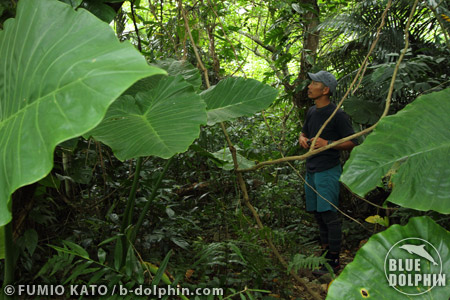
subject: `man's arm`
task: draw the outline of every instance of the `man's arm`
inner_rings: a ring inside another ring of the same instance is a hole
[[[350,140],[351,141],[347,141],[341,144],[334,146],[333,149],[340,150],[351,150],[356,146],[354,142]]]
[[[347,141],[343,143],[336,146],[332,147],[332,149],[339,150],[351,150],[355,145],[356,144],[352,141]],[[320,148],[326,146],[334,141],[322,139],[323,138],[318,138],[315,144],[315,149]]]

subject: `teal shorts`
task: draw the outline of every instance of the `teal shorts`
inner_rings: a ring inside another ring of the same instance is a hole
[[[342,168],[340,164],[336,166],[327,170],[321,172],[311,173],[307,172],[306,177],[306,182],[314,188],[318,193],[336,206],[338,206],[339,202],[339,191],[340,187],[339,183],[339,179],[342,172]],[[335,211],[337,210],[315,192],[305,183],[306,207],[306,211],[313,211],[322,212],[330,210]]]

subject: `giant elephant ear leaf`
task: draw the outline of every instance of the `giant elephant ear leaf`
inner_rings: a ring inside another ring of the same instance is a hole
[[[53,0],[19,0],[16,18],[7,20],[4,24],[4,30],[0,32],[0,212],[0,226],[10,222],[10,196],[19,187],[35,182],[42,178],[51,170],[53,163],[53,152],[56,145],[63,141],[80,135],[96,126],[102,119],[109,105],[136,80],[154,74],[166,73],[158,68],[148,66],[143,57],[128,43],[120,43],[109,26],[83,9],[76,12],[69,5]]]
[[[447,299],[450,294],[450,262],[448,258],[450,254],[450,232],[437,224],[429,217],[418,217],[410,219],[406,226],[394,225],[382,232],[374,235],[369,240],[357,253],[352,263],[348,264],[339,276],[331,285],[328,292],[327,300],[350,300],[379,299],[394,300],[413,299]],[[430,274],[439,280],[433,288],[429,290],[434,281],[428,281],[432,284],[423,286],[424,281],[415,282],[416,278],[423,279]],[[400,276],[407,279],[410,274],[413,281],[401,283]],[[406,267],[406,260],[414,261],[414,268]]]
[[[154,88],[146,92],[140,92],[134,97],[130,95],[124,95],[112,104],[101,124],[88,134],[111,147],[116,157],[123,160],[135,157],[155,155],[164,158],[168,158],[179,152],[184,152],[199,134],[201,124],[206,124],[206,116],[205,105],[200,96],[196,94],[192,85],[187,82],[180,76],[174,77],[170,76],[160,79]]]
[[[181,75],[187,83],[191,84],[197,92],[200,89],[202,82],[200,74],[197,68],[196,68],[191,64],[187,61],[183,60],[166,59],[164,60],[160,60],[153,63],[151,65],[162,69],[166,71],[169,76],[176,76]],[[124,94],[135,96],[139,92],[146,92],[156,87],[158,83],[165,76],[159,75],[161,76],[154,76],[145,78],[140,80],[124,92]]]
[[[450,168],[448,162],[450,150],[450,120],[449,116],[450,106],[450,88],[445,90],[422,96],[395,115],[383,118],[374,131],[366,139],[362,145],[355,148],[345,166],[341,181],[345,184],[354,192],[362,196],[386,180],[393,191],[387,200],[405,207],[426,211],[433,210],[443,213],[450,213]]]
[[[169,75],[174,76],[180,75],[189,83],[194,87],[195,91],[200,90],[202,83],[201,76],[198,69],[193,66],[192,64],[185,60],[176,60],[169,58],[162,60],[156,61],[153,65],[160,68],[165,70]]]
[[[266,108],[274,101],[277,95],[277,90],[256,80],[230,77],[222,80],[216,85],[201,93],[201,95],[207,105],[208,125],[212,125],[219,122],[231,120],[243,116],[248,116]]]

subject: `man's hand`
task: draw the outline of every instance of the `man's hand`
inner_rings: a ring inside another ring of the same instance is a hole
[[[317,138],[314,148],[315,149],[323,147],[328,145],[328,141],[319,137],[320,138]],[[311,141],[311,145],[312,144],[312,140],[314,140],[313,138]]]
[[[299,142],[302,148],[307,149],[309,148],[308,142],[308,138],[302,134],[301,134],[299,138]]]

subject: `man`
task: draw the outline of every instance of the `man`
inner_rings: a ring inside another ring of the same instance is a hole
[[[339,187],[339,179],[342,172],[339,150],[350,150],[357,144],[357,140],[350,140],[310,157],[306,161],[307,170],[305,187],[306,203],[306,210],[314,213],[319,226],[321,243],[327,259],[334,272],[339,271],[339,256],[342,236],[341,225],[336,209],[329,202],[338,207]],[[301,147],[309,149],[312,141],[319,130],[335,109],[336,105],[330,102],[330,98],[336,89],[337,83],[336,79],[331,73],[323,71],[314,74],[308,73],[309,77],[312,81],[308,87],[308,97],[314,101],[315,105],[308,110],[303,128],[299,140]],[[315,149],[323,147],[335,141],[348,136],[354,133],[351,123],[347,115],[340,108],[315,142]],[[323,267],[319,270],[315,270],[313,274],[320,275],[327,273],[327,269]]]

